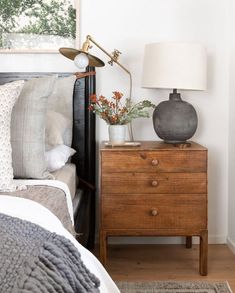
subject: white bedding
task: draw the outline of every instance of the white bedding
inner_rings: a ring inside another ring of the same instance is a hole
[[[64,228],[58,218],[52,213],[47,209],[38,203],[35,202],[28,199],[13,197],[6,196],[2,195],[0,198],[0,212],[11,216],[20,218],[31,222],[37,224],[46,229],[50,231],[64,236],[70,240],[77,248],[81,254],[82,259],[87,268],[99,278],[101,282],[100,291],[102,293],[115,293],[120,292],[111,278],[107,272],[102,265],[94,255],[77,242],[73,236]]]

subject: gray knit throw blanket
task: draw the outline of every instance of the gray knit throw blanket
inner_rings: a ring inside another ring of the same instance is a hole
[[[98,288],[100,284],[99,280],[86,268],[82,261],[79,253],[75,246],[66,238],[50,232],[35,224],[16,218],[5,215],[0,213],[0,293],[7,293],[76,293],[99,292]]]

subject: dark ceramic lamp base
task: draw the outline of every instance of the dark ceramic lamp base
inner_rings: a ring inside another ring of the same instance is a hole
[[[170,96],[168,101],[164,101],[159,104],[155,109],[153,113],[153,123],[156,134],[167,143],[171,143],[173,144],[180,143],[184,143],[193,136],[197,128],[198,121],[196,112],[193,106],[185,101],[182,100],[180,95],[175,88]]]

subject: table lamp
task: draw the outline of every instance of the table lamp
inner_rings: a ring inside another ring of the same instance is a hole
[[[146,45],[145,49],[142,82],[142,87],[147,88],[153,88],[172,89],[173,91],[170,95],[168,101],[161,102],[155,109],[153,113],[153,123],[156,134],[167,143],[184,143],[193,136],[197,128],[198,120],[196,112],[193,106],[189,103],[181,99],[181,95],[177,91],[178,89],[183,90],[205,90],[206,88],[207,71],[206,60],[206,50],[201,44],[195,43],[153,43]]]

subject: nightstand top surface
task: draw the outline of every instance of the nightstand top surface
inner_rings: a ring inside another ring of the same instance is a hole
[[[137,141],[141,143],[139,146],[109,146],[105,145],[105,141],[104,140],[101,144],[100,149],[102,151],[120,151],[118,150],[124,151],[153,150],[165,150],[163,151],[170,150],[181,150],[185,151],[200,150],[204,151],[208,149],[197,143],[190,141],[186,143],[178,144],[174,144],[166,143],[162,141]]]

